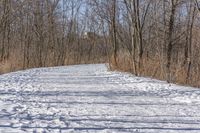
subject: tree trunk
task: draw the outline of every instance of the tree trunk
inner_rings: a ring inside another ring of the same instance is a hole
[[[177,1],[175,0],[171,0],[171,5],[172,3],[171,10],[169,23],[168,32],[168,36],[167,40],[168,44],[167,51],[167,66],[166,64],[167,72],[167,81],[170,82],[171,82],[172,77],[171,74],[171,63],[172,65],[171,61],[172,55],[173,43],[173,39],[174,25],[176,10]]]

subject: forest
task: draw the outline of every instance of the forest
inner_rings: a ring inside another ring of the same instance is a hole
[[[39,67],[61,66],[65,65],[80,64],[108,63],[111,70],[115,70],[129,72],[139,76],[150,77],[174,83],[193,86],[200,87],[200,0],[0,0],[0,74],[25,69]]]

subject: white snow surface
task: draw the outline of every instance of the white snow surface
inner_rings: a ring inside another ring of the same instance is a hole
[[[184,87],[148,78],[136,77],[130,74],[118,72],[112,72],[108,70],[105,64],[92,64],[90,65],[81,65],[45,68],[39,68],[5,74],[0,76],[0,133],[50,133],[97,132],[110,133],[117,132],[121,133],[125,132],[146,133],[200,133],[200,88]]]

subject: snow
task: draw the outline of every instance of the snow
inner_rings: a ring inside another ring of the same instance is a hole
[[[45,68],[39,68],[5,74],[0,76],[0,133],[25,133],[29,132],[34,133],[46,133],[101,132],[105,133],[120,132],[166,133],[196,133],[200,132],[200,89],[169,84],[165,82],[148,78],[136,77],[130,74],[118,72],[109,72],[105,64],[92,65],[81,65]]]

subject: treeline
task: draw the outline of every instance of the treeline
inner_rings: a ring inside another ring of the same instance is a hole
[[[0,71],[2,72],[33,67],[38,67],[86,63],[98,63],[109,62],[111,69],[116,69],[131,72],[139,76],[148,76],[176,83],[192,85],[200,87],[200,1],[196,0],[19,0],[0,0],[0,7]]]
[[[95,22],[95,20],[89,19],[92,17],[85,7],[88,1],[78,0],[0,0],[0,73],[3,73],[17,70],[35,67],[41,67],[63,65],[73,64],[88,63],[97,63],[106,62],[107,58],[107,46],[104,40],[104,36],[98,36],[98,33],[93,36],[84,36],[85,32],[96,33],[98,26],[90,24]]]
[[[110,41],[113,47],[111,56],[111,68],[131,72],[139,76],[148,76],[181,84],[187,84],[200,87],[200,11],[200,1],[196,0],[114,0],[106,1],[93,0],[92,4],[95,8],[97,15],[107,23],[109,31]]]

